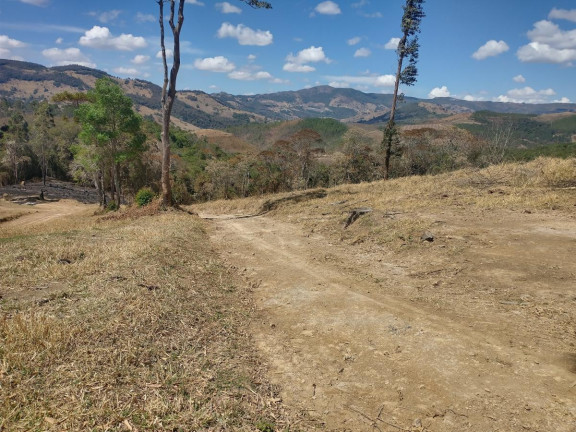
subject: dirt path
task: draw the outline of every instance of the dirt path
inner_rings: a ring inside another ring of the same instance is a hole
[[[62,200],[56,201],[36,202],[32,201],[33,205],[17,204],[4,201],[0,201],[0,217],[4,216],[7,221],[0,224],[0,231],[4,230],[27,229],[43,225],[60,220],[65,224],[65,218],[70,217],[92,214],[95,210],[95,206],[81,203],[74,200]]]
[[[265,217],[210,221],[212,237],[223,257],[253,284],[262,321],[254,323],[253,329],[258,346],[271,365],[271,379],[282,386],[284,402],[310,410],[311,414],[325,421],[328,430],[351,431],[576,431],[575,278],[576,226],[573,220],[526,216],[521,223],[501,215],[488,222],[481,216],[443,214],[442,240],[399,259],[380,250],[359,250],[304,230],[297,225]]]

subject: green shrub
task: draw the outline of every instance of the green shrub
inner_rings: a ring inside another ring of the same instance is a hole
[[[115,201],[111,201],[107,204],[106,208],[106,212],[116,211],[119,210],[119,206]]]
[[[153,190],[151,188],[147,187],[143,187],[136,193],[135,197],[135,201],[139,207],[148,205],[155,198],[155,194]]]

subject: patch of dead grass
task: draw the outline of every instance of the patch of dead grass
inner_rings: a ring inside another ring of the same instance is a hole
[[[277,428],[294,428],[300,421],[286,412],[277,398],[277,390],[264,380],[264,367],[255,355],[246,329],[252,314],[250,292],[243,284],[237,284],[211,250],[199,220],[181,211],[151,217],[101,221],[96,218],[77,217],[69,230],[59,228],[46,232],[39,229],[25,235],[6,233],[0,244],[0,293],[4,295],[0,305],[0,430],[12,431],[111,430],[189,431],[194,430],[257,430],[256,424],[270,424]]]
[[[276,216],[302,225],[305,229],[326,235],[336,240],[354,244],[368,242],[389,248],[396,252],[421,244],[420,235],[432,226],[444,209],[450,208],[463,213],[489,211],[496,209],[507,211],[573,211],[576,201],[575,193],[572,186],[576,186],[576,159],[541,158],[528,163],[515,163],[492,166],[485,169],[469,169],[433,176],[416,176],[377,182],[338,186],[327,190],[327,197],[300,202],[287,202],[272,212]],[[270,197],[263,196],[237,200],[219,201],[193,206],[198,213],[223,214],[252,214]],[[371,207],[374,211],[362,216],[346,230],[342,229],[350,210],[359,207]]]

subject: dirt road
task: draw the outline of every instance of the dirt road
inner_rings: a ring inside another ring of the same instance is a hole
[[[266,216],[240,219],[222,219],[209,222],[211,235],[223,258],[253,285],[262,320],[253,324],[253,331],[262,356],[270,363],[270,380],[282,386],[284,403],[305,409],[326,423],[327,430],[350,431],[576,431],[576,287],[576,224],[573,219],[544,215],[491,214],[492,218],[462,213],[442,214],[435,241],[399,256],[374,247],[359,248],[329,239],[297,224]]]

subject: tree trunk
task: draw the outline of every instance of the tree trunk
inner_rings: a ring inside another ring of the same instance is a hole
[[[389,180],[390,162],[392,151],[392,145],[394,140],[395,130],[395,114],[398,98],[399,85],[402,71],[402,65],[404,58],[404,50],[403,48],[406,43],[407,35],[404,35],[399,43],[398,48],[399,52],[398,57],[398,61],[392,105],[390,114],[390,118],[384,132],[383,142],[382,143],[385,148],[384,173],[384,179]]]
[[[184,16],[183,12],[185,0],[179,0],[178,17],[177,26],[174,22],[175,8],[175,0],[169,0],[170,4],[170,13],[169,24],[171,28],[173,36],[173,63],[169,76],[168,70],[164,37],[164,16],[163,12],[165,0],[157,0],[160,8],[159,19],[161,34],[161,48],[164,70],[164,79],[162,91],[162,130],[161,134],[162,146],[162,173],[161,177],[162,195],[162,206],[174,206],[170,178],[170,138],[169,133],[171,113],[176,96],[176,85],[177,77],[180,65],[180,33],[184,20]]]

